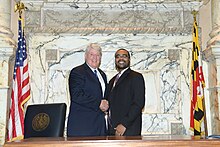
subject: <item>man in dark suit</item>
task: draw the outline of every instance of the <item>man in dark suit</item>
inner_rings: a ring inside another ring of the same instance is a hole
[[[108,101],[104,99],[105,89],[107,84],[107,80],[106,75],[99,67],[100,66],[102,53],[101,48],[98,44],[93,43],[87,46],[85,53],[85,63],[79,66],[72,69],[69,78],[69,87],[71,102],[68,120],[67,127],[67,136],[102,136],[106,135],[106,128],[105,113],[108,108]]]
[[[143,76],[141,74],[130,69],[130,55],[128,51],[124,49],[119,49],[115,54],[115,64],[116,68],[119,73],[112,78],[109,83],[108,92],[107,97],[109,102],[109,106],[110,128],[110,135],[129,136],[141,135],[142,117],[142,110],[144,106],[145,102],[145,84]]]

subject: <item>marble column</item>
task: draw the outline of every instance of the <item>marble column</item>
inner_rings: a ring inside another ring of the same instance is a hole
[[[0,133],[0,146],[4,144],[5,140],[6,129],[7,123],[7,112],[8,108],[7,108],[9,100],[9,76],[12,74],[9,74],[10,58],[13,53],[13,50],[15,43],[12,38],[13,36],[13,34],[10,28],[11,24],[11,1],[9,0],[0,0],[0,48]]]
[[[220,1],[218,0],[213,0],[211,1],[212,25],[212,30],[210,34],[211,39],[209,40],[207,44],[207,48],[204,52],[207,60],[208,60],[208,66],[209,70],[208,77],[209,84],[208,86],[210,105],[211,122],[212,130],[211,134],[220,134],[220,120],[219,116],[220,110],[219,104],[220,100],[220,15],[219,11],[220,7]]]

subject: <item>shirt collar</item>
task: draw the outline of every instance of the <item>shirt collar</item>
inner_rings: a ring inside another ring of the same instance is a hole
[[[126,68],[122,70],[122,71],[117,74],[119,74],[119,78],[129,67]]]
[[[90,65],[86,63],[90,69],[94,72],[96,69],[98,72],[98,68],[95,68],[95,69],[90,66]]]

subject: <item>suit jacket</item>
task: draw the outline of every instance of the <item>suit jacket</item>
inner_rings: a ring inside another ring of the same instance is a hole
[[[144,106],[145,102],[145,85],[143,76],[139,73],[134,71],[129,68],[121,75],[121,76],[118,80],[113,89],[112,87],[116,76],[115,76],[110,80],[107,95],[108,101],[109,99],[110,109],[110,114],[111,122],[110,135],[114,135],[115,131],[114,129],[118,124],[122,124],[126,127],[125,136],[141,135],[142,117],[142,110]]]
[[[69,89],[70,93],[71,101],[67,126],[67,136],[101,136],[106,135],[106,128],[104,114],[100,109],[99,107],[100,103],[103,98],[103,96],[100,82],[93,72],[86,63],[72,69],[70,74],[69,81]],[[104,81],[107,86],[107,80],[106,75],[102,70],[98,69],[101,74]]]

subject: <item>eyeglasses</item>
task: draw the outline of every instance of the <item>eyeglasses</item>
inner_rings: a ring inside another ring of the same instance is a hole
[[[115,58],[128,58],[128,55],[126,54],[117,54],[116,53]]]

